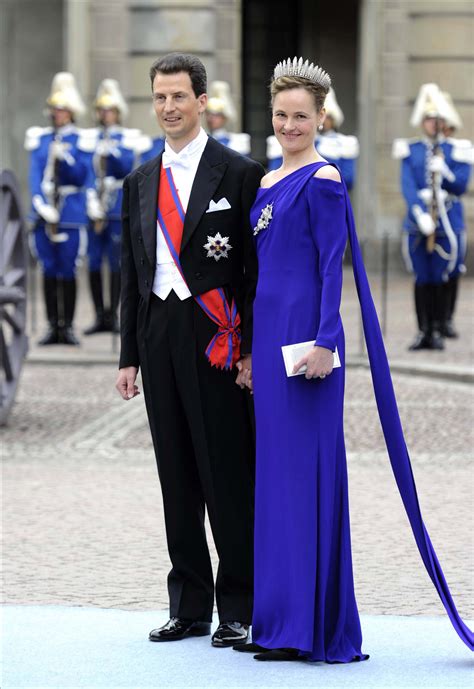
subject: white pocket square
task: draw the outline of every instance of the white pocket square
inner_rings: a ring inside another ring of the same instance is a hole
[[[225,197],[222,197],[217,203],[213,200],[210,201],[209,206],[205,213],[208,213],[230,209],[231,209],[231,205]]]

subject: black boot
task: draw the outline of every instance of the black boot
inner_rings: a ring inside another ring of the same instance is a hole
[[[444,343],[441,329],[446,317],[446,296],[445,283],[432,284],[433,305],[432,316],[430,324],[431,338],[431,349],[436,350],[444,350]]]
[[[48,277],[44,276],[43,284],[45,305],[48,324],[48,329],[44,336],[38,341],[38,345],[47,345],[58,344],[59,340],[58,323],[58,301],[57,282],[56,278]]]
[[[88,328],[83,331],[84,335],[91,335],[96,333],[105,332],[109,330],[105,317],[103,298],[103,293],[101,271],[89,271],[89,281],[90,289],[96,315],[94,323]]]
[[[75,334],[73,328],[73,323],[76,300],[76,282],[75,278],[71,280],[63,280],[63,292],[64,314],[64,325],[61,331],[61,343],[68,345],[79,345],[80,343]]]
[[[111,332],[116,333],[120,333],[119,325],[118,310],[120,299],[120,272],[112,272],[110,276],[110,289],[111,307],[108,316],[108,322]]]
[[[444,320],[441,324],[441,333],[444,337],[452,339],[458,338],[459,336],[453,325],[453,318],[457,297],[459,276],[454,276],[449,279],[449,281],[443,285],[445,293],[444,299],[445,301],[445,316]]]
[[[431,332],[430,328],[431,314],[431,293],[430,291],[431,285],[419,285],[415,284],[414,290],[415,306],[419,331],[413,342],[409,347],[409,351],[418,351],[424,349],[431,349]]]

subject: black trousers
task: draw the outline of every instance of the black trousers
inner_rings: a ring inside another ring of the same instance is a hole
[[[248,394],[235,384],[236,373],[213,368],[203,354],[217,328],[192,298],[182,301],[172,292],[165,301],[152,295],[143,341],[139,343],[143,385],[163,497],[168,548],[172,566],[168,579],[170,615],[193,620],[211,621],[214,599],[214,583],[204,524],[206,507],[219,559],[215,588],[220,621],[251,622],[253,601],[254,442]]]

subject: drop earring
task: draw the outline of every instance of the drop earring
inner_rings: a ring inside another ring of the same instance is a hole
[[[318,131],[321,131],[319,132],[323,131],[323,126],[321,123],[318,127]]]

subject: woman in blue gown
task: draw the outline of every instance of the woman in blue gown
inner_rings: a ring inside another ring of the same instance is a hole
[[[422,520],[380,330],[357,241],[348,194],[337,168],[329,164],[314,150],[314,137],[324,118],[324,100],[331,82],[325,71],[296,59],[278,64],[271,87],[273,128],[284,153],[282,167],[265,176],[251,212],[259,263],[259,277],[254,307],[253,380],[257,433],[255,547],[255,587],[252,643],[234,649],[254,653],[257,660],[286,660],[305,659],[333,663],[367,659],[361,650],[362,636],[353,583],[346,460],[343,425],[345,351],[343,327],[339,313],[342,285],[342,258],[349,237],[377,405],[394,473],[422,558],[459,635],[472,650],[472,633],[459,617]],[[305,370],[304,374],[287,378],[281,346],[314,341],[292,371]],[[333,369],[336,349],[342,366]]]

